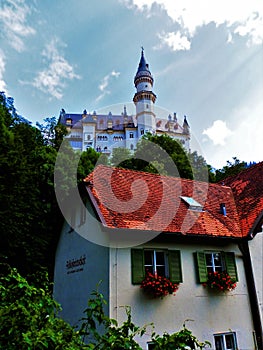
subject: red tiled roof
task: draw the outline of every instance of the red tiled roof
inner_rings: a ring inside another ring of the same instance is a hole
[[[262,223],[263,217],[263,162],[260,162],[244,170],[238,174],[230,177],[224,180],[224,184],[231,187],[236,202],[241,228],[243,235],[247,235],[253,232],[257,225]]]
[[[232,190],[228,187],[217,184],[211,184],[183,179],[117,168],[113,168],[99,165],[95,169],[85,180],[89,192],[95,201],[98,213],[103,220],[104,225],[111,228],[118,228],[159,231],[163,232],[224,237],[242,237],[238,216]],[[192,197],[204,207],[202,211],[194,210],[190,209],[188,204],[180,196],[185,196]],[[220,211],[220,203],[225,203],[227,214],[225,217]]]

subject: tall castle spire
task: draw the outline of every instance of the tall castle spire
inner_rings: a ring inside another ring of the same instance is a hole
[[[154,104],[156,100],[156,96],[152,91],[154,79],[149,69],[149,66],[146,62],[144,55],[144,49],[142,48],[140,61],[137,72],[134,79],[134,83],[137,91],[134,96],[133,101],[136,107],[136,116],[140,134],[142,135],[147,131],[151,132],[155,132],[156,124],[155,126],[155,121]]]

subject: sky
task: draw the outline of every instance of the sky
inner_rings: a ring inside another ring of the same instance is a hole
[[[154,79],[153,91],[157,96],[156,105],[168,114],[176,112],[178,120],[182,122],[186,114],[192,137],[191,149],[198,151],[212,167],[221,168],[235,157],[242,161],[262,161],[263,136],[263,11],[262,0],[237,1],[215,0],[102,0],[0,0],[0,91],[13,98],[18,113],[34,124],[50,117],[58,117],[62,107],[68,113],[103,111],[107,113],[116,109],[121,113],[125,104],[129,114],[134,113],[132,101],[135,91],[133,80],[137,70],[142,48]]]

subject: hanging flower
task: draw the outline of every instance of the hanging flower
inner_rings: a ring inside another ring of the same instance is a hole
[[[220,272],[214,271],[216,272],[212,272],[208,273],[208,279],[206,283],[203,283],[203,286],[213,289],[221,291],[230,291],[236,288],[236,281],[234,281],[226,271]]]
[[[145,277],[141,284],[140,289],[141,287],[144,291],[144,292],[156,298],[160,297],[161,298],[169,294],[175,294],[179,286],[178,284],[174,283],[173,283],[167,278],[163,276],[157,275],[157,273],[153,274],[149,272],[147,272]]]

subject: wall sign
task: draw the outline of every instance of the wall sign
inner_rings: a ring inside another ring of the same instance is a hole
[[[83,268],[86,263],[86,258],[85,254],[81,256],[77,259],[74,258],[69,260],[67,260],[66,264],[67,274],[69,274],[77,272],[83,271]]]

